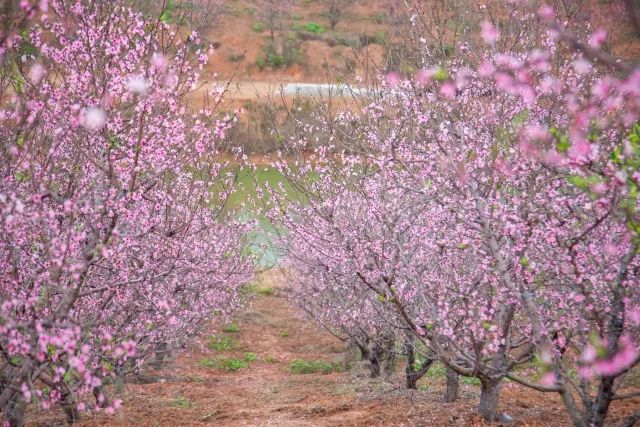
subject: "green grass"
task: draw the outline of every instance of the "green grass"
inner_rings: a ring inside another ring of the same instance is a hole
[[[251,283],[244,286],[243,291],[248,294],[256,294],[264,296],[273,296],[275,292],[273,287],[267,286],[261,286],[255,283]]]
[[[194,403],[189,399],[183,396],[178,396],[180,397],[176,397],[172,403],[172,406],[183,409],[189,409],[193,407]]]
[[[231,323],[223,328],[222,331],[222,332],[227,333],[237,333],[240,331],[239,326],[235,323]]]
[[[344,363],[336,362],[327,362],[319,360],[315,361],[310,361],[299,359],[295,359],[290,365],[291,372],[297,374],[308,374],[319,373],[328,374],[334,372],[341,372],[347,368]]]
[[[210,358],[205,358],[200,361],[201,365],[206,368],[213,368],[222,369],[227,371],[234,372],[248,367],[247,362],[241,359],[232,357],[231,358],[223,357],[219,357],[214,359]]]
[[[235,344],[234,340],[230,337],[222,336],[217,336],[215,335],[210,337],[210,340],[207,346],[210,350],[225,351],[233,350],[235,348]]]
[[[460,382],[463,384],[473,385],[477,385],[479,386],[481,384],[479,379],[475,377],[464,377],[462,376],[458,378],[460,378]]]
[[[444,365],[440,362],[436,362],[431,365],[424,378],[427,380],[427,383],[433,383],[439,380],[445,380],[446,376],[446,369]],[[470,385],[480,385],[480,379],[473,377],[468,377],[460,376],[459,379],[460,383]],[[421,389],[426,389],[429,385],[423,385]]]
[[[244,361],[247,362],[253,362],[257,360],[257,356],[254,353],[250,352],[245,352],[244,357]]]
[[[256,289],[256,293],[265,296],[272,296],[274,293],[274,289],[271,287],[260,287]]]
[[[289,337],[289,332],[287,331],[281,331],[279,334],[279,336],[284,338]]]

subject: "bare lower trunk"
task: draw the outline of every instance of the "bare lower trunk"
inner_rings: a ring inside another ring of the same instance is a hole
[[[24,424],[25,402],[22,393],[19,392],[15,394],[13,399],[8,406],[5,416],[6,416],[6,419],[11,427],[22,427]]]
[[[407,389],[417,389],[417,381],[425,375],[435,360],[428,358],[422,361],[421,365],[419,367],[416,365],[415,344],[415,338],[411,335],[407,335],[404,342],[404,352],[406,360],[405,372],[406,386]]]
[[[365,340],[354,339],[355,344],[357,345],[360,350],[362,359],[369,362],[370,375],[372,379],[380,376],[380,367],[379,360],[375,352],[370,349]]]
[[[496,418],[501,386],[501,382],[499,381],[485,379],[481,379],[481,392],[478,413],[489,422],[493,422]]]
[[[70,391],[64,398],[61,403],[61,405],[65,413],[67,422],[70,425],[74,424],[80,420],[80,412],[78,411],[75,399],[72,393]]]
[[[389,358],[391,357],[393,350],[394,341],[393,337],[382,337],[378,342],[374,342],[372,346],[372,350],[370,354],[372,361],[372,369],[373,367],[373,359],[377,364],[377,377],[380,373],[380,364],[384,362],[384,368],[385,378],[389,376],[393,369],[393,361],[389,366]],[[374,376],[372,372],[372,377]]]
[[[385,358],[383,369],[385,379],[389,380],[392,376],[395,369],[396,363],[396,357],[395,352],[391,351],[389,352],[388,352]]]
[[[458,397],[459,381],[459,375],[451,369],[447,368],[446,371],[447,387],[446,385],[445,402],[452,402],[456,401]]]
[[[124,367],[120,367],[116,369],[116,377],[115,381],[116,389],[116,393],[120,394],[125,392],[126,388],[125,383],[126,385],[126,373]]]
[[[154,368],[159,369],[163,368],[169,355],[170,349],[169,344],[162,342],[157,345],[155,352],[154,363],[153,361]]]
[[[369,363],[370,363],[369,367],[371,375],[371,378],[376,378],[380,376],[380,371],[381,371],[379,362],[378,362],[377,358],[373,357],[369,359]]]
[[[409,389],[417,389],[417,382],[418,380],[415,369],[415,355],[414,342],[412,338],[408,337],[405,341],[405,350],[406,364],[405,368],[406,388]]]

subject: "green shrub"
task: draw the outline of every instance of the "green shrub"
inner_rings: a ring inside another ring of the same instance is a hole
[[[229,61],[234,62],[239,62],[243,60],[244,60],[245,56],[244,54],[237,54],[233,53],[235,54],[231,54],[227,57]]]
[[[223,328],[222,331],[222,332],[229,333],[237,333],[240,331],[239,326],[235,323],[231,323]]]
[[[280,68],[286,65],[286,61],[284,56],[280,54],[276,53],[269,53],[267,56],[267,61],[268,65],[272,68]]]
[[[266,356],[264,360],[267,363],[275,363],[279,361],[274,357],[269,355],[270,356]]]
[[[172,404],[172,406],[184,409],[188,409],[193,407],[194,403],[189,399],[183,396],[178,396],[180,397],[175,398]]]
[[[246,361],[236,358],[219,357],[214,359],[209,358],[205,358],[200,361],[201,365],[206,368],[216,368],[234,372],[240,369],[245,369],[248,365]]]
[[[324,26],[314,22],[310,22],[306,24],[305,23],[304,29],[309,32],[316,34],[320,34],[324,32],[325,30]]]
[[[261,33],[262,32],[266,29],[266,24],[265,24],[261,22],[257,22],[253,24],[252,29],[255,32]]]
[[[244,369],[248,366],[246,362],[240,359],[236,358],[219,358],[218,361],[218,367],[219,367],[225,370],[234,372],[240,369]]]
[[[257,360],[257,356],[254,353],[250,352],[246,352],[244,355],[244,361],[247,362],[253,362]]]
[[[327,362],[319,360],[317,361],[308,361],[300,359],[297,359],[290,363],[290,368],[293,373],[298,374],[308,374],[319,373],[328,374],[334,372],[339,372],[344,370],[347,368],[344,363],[334,362]]]
[[[289,336],[289,332],[287,331],[281,331],[279,334],[279,336],[285,338]]]

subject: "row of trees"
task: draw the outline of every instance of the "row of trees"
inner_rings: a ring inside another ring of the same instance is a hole
[[[0,410],[9,425],[22,425],[25,407],[32,402],[44,410],[61,403],[71,423],[84,410],[116,411],[122,402],[107,395],[104,385],[124,380],[127,374],[139,372],[150,357],[162,358],[167,349],[184,344],[212,320],[223,323],[241,304],[239,288],[252,279],[253,265],[242,252],[247,226],[225,218],[224,200],[233,188],[233,170],[221,160],[217,147],[236,118],[233,113],[221,117],[210,104],[195,112],[186,102],[188,94],[199,85],[199,75],[211,52],[196,33],[165,22],[163,13],[143,14],[129,8],[127,1],[53,1],[17,2],[6,0],[0,50],[3,66],[0,81],[0,396]],[[225,189],[213,194],[211,188]]]
[[[607,35],[600,29],[582,37],[570,27],[572,8],[510,3],[508,20],[497,24],[485,15],[479,38],[486,48],[469,50],[463,40],[453,56],[441,56],[420,32],[420,9],[411,9],[417,36],[424,41],[416,54],[423,58],[425,69],[412,76],[388,75],[379,92],[360,109],[338,113],[327,107],[313,123],[302,123],[284,148],[279,168],[296,189],[297,197],[272,195],[279,201],[269,216],[285,233],[281,238],[288,268],[296,275],[294,300],[309,315],[341,337],[355,341],[373,366],[395,350],[407,356],[407,386],[412,387],[435,359],[448,367],[451,391],[455,390],[456,375],[476,378],[482,383],[478,412],[489,421],[496,419],[502,381],[507,379],[540,392],[559,394],[575,426],[603,426],[612,402],[640,395],[637,391],[625,391],[625,375],[640,362],[640,295],[636,288],[640,274],[638,196],[640,181],[640,68],[612,57],[601,49]],[[628,414],[623,425],[632,425],[640,419],[640,411]],[[535,367],[536,376],[522,376],[522,366]]]

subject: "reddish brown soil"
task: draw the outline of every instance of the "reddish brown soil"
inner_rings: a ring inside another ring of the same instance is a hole
[[[346,356],[343,343],[313,324],[301,319],[285,298],[286,288],[277,285],[274,296],[257,295],[250,307],[237,317],[238,333],[218,334],[233,338],[235,345],[233,350],[223,351],[194,348],[176,355],[165,369],[152,373],[158,381],[148,384],[127,384],[127,390],[123,395],[124,409],[114,416],[87,415],[81,426],[190,426],[194,425],[255,426],[415,425],[420,426],[474,426],[487,425],[474,414],[480,391],[476,385],[461,384],[460,400],[455,403],[443,403],[443,379],[430,379],[425,391],[408,392],[401,387],[402,381],[400,366],[393,383],[367,379],[366,371],[357,363],[350,371],[330,374],[293,374],[289,367],[294,359],[334,361],[344,360]],[[554,395],[538,393],[507,383],[501,398],[500,410],[513,416],[515,426],[561,426],[570,424],[560,401]],[[243,358],[246,352],[253,352],[258,357],[245,368],[232,372],[202,366],[202,359],[222,356]],[[64,419],[62,413],[30,414],[29,425],[61,425]],[[629,413],[633,406],[640,407],[640,398],[613,408],[610,420],[613,426],[621,414]],[[277,279],[271,276],[269,286]]]

